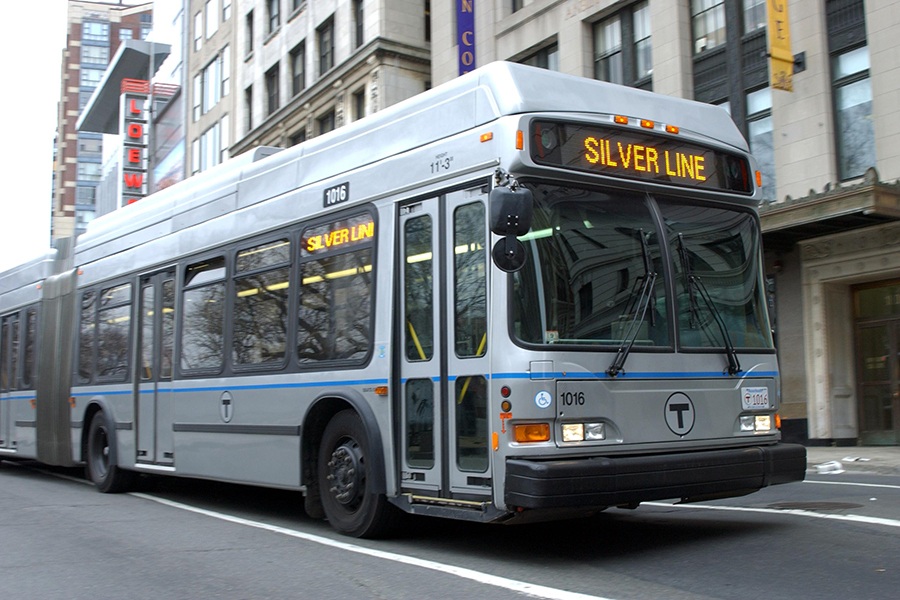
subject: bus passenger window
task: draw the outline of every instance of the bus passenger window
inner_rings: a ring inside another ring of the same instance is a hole
[[[90,383],[92,376],[94,363],[93,362],[94,340],[96,333],[95,292],[89,291],[82,295],[80,318],[80,329],[78,351],[78,367],[77,372],[79,383]]]
[[[224,354],[224,344],[225,264],[222,257],[189,266],[185,276],[184,307],[182,314],[183,322],[181,334],[181,368],[187,370],[220,370],[223,364]]]
[[[235,365],[258,365],[282,363],[286,357],[287,335],[287,321],[290,285],[290,240],[283,239],[244,250],[238,253],[236,265],[234,314],[231,320],[233,328],[232,356]],[[268,267],[283,265],[280,269]]]
[[[301,254],[297,351],[299,363],[312,366],[322,361],[339,361],[345,363],[362,363],[369,354],[372,344],[374,289],[374,276],[373,272],[375,224],[371,214],[363,213],[351,217],[308,228],[302,233],[300,249]]]
[[[108,380],[123,381],[128,378],[130,346],[131,284],[126,284],[103,290],[100,299],[97,339],[98,352],[97,363],[97,376]]]

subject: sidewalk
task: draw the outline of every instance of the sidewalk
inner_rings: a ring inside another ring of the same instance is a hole
[[[900,475],[900,446],[827,447],[821,446],[808,446],[807,451],[807,462],[809,471],[826,474],[843,471]]]

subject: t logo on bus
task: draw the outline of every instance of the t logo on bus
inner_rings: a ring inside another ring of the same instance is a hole
[[[681,436],[687,435],[693,429],[695,418],[695,412],[693,404],[690,398],[685,394],[680,392],[676,392],[667,399],[665,406],[665,420],[668,427],[675,434]]]

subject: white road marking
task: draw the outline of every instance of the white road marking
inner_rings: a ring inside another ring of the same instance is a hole
[[[848,486],[869,487],[891,489],[896,489],[900,490],[900,485],[880,484],[863,483],[840,481],[805,480],[802,483],[808,483],[828,485],[841,485]]]
[[[427,569],[524,594],[534,597],[558,600],[609,600],[600,597],[557,589],[502,577],[473,570],[391,552],[382,551],[278,526],[192,506],[143,493],[131,493],[130,495],[167,506],[236,524],[255,528],[304,540],[310,542],[372,557]]]
[[[747,512],[769,514],[790,515],[832,520],[881,525],[893,527],[900,527],[900,520],[889,519],[856,515],[829,514],[799,509],[778,509],[747,507],[720,506],[697,504],[680,504],[653,502],[646,502],[641,505],[672,508],[693,508],[709,510],[740,512]]]

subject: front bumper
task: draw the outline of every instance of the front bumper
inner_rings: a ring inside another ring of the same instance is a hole
[[[575,458],[555,460],[507,459],[505,499],[508,508],[518,507],[532,509],[617,506],[655,500],[678,498],[685,502],[743,495],[767,486],[803,480],[806,469],[806,448],[800,445],[779,443],[774,445],[656,455]]]

